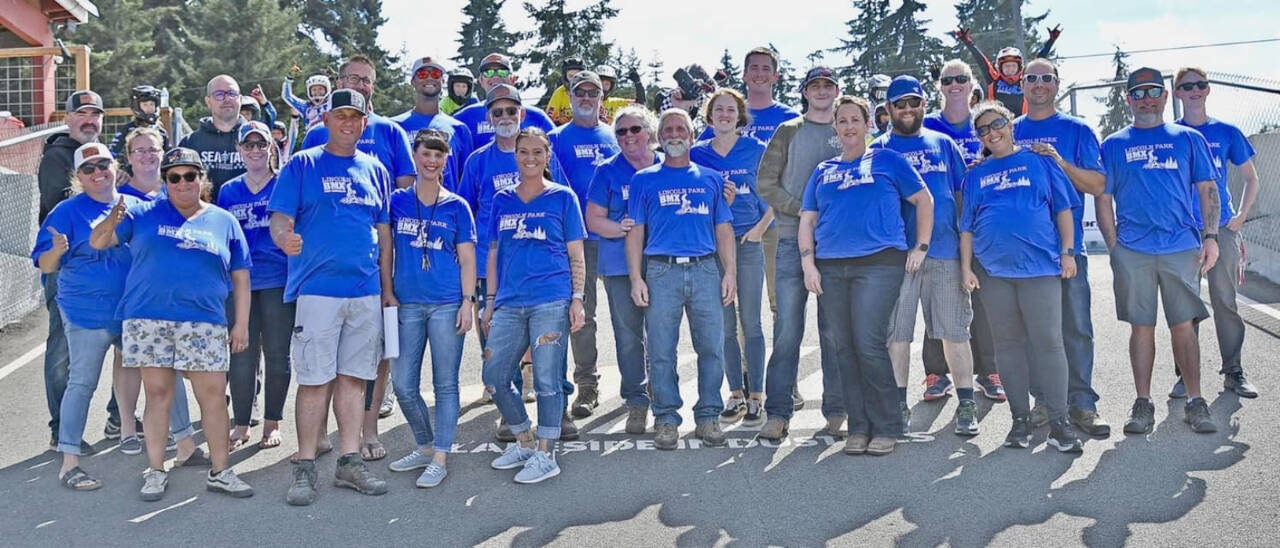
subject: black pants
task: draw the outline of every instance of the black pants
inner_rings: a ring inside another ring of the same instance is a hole
[[[295,303],[283,301],[284,288],[271,288],[251,291],[250,296],[249,333],[249,343],[246,351],[231,354],[229,380],[235,426],[246,426],[250,424],[253,403],[259,389],[256,377],[260,361],[266,363],[263,378],[265,395],[264,420],[280,421],[291,380],[290,357],[290,346],[295,317]],[[228,299],[229,325],[234,325],[234,297]]]

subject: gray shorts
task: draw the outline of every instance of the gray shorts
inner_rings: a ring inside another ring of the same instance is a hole
[[[1208,312],[1199,295],[1199,250],[1193,249],[1175,253],[1156,255],[1139,252],[1117,244],[1111,252],[1110,261],[1114,276],[1113,284],[1118,320],[1134,325],[1145,326],[1156,326],[1157,304],[1163,307],[1167,324],[1171,326],[1189,321],[1197,322],[1208,318]]]
[[[375,380],[382,351],[382,331],[383,323],[380,297],[376,295],[353,298],[340,298],[301,294],[297,300],[295,325],[292,337],[291,358],[295,380],[299,385],[308,386],[324,385],[341,375],[367,380]]]
[[[959,260],[938,259],[926,257],[919,270],[913,273],[906,273],[901,286],[898,300],[890,320],[889,342],[913,341],[917,306],[922,302],[926,337],[954,341],[966,341],[970,340],[969,327],[974,316],[969,295],[963,290]]]

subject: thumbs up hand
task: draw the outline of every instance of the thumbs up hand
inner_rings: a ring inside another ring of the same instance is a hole
[[[288,224],[287,232],[283,233],[281,249],[286,255],[295,256],[301,253],[303,241],[301,236],[294,231],[295,223],[292,219]]]
[[[123,220],[127,210],[125,203],[124,197],[120,196],[119,200],[113,207],[105,220],[108,223],[113,227]]]
[[[58,232],[54,227],[49,226],[45,228],[52,236],[52,247],[51,251],[55,256],[60,257],[69,250],[69,242],[67,236]]]

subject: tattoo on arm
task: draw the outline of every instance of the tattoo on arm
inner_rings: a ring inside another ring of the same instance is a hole
[[[576,294],[585,292],[585,259],[581,256],[574,256],[570,255],[570,264],[572,283],[572,292]]]
[[[1219,225],[1220,213],[1220,197],[1215,184],[1211,184],[1208,191],[1201,191],[1202,203],[1202,213],[1206,233],[1212,233],[1216,232]]]

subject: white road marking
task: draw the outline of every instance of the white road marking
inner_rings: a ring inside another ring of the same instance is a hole
[[[9,363],[0,369],[0,380],[1,380],[44,353],[46,347],[43,342]]]
[[[166,511],[181,507],[195,501],[198,497],[194,496],[185,500],[162,509],[139,516],[129,520],[132,523],[141,523],[150,519]]]
[[[1280,320],[1280,311],[1273,307],[1256,301],[1237,292],[1237,299],[1238,303],[1242,304],[1259,312],[1275,319]],[[1201,278],[1201,286],[1208,290],[1208,280]]]

